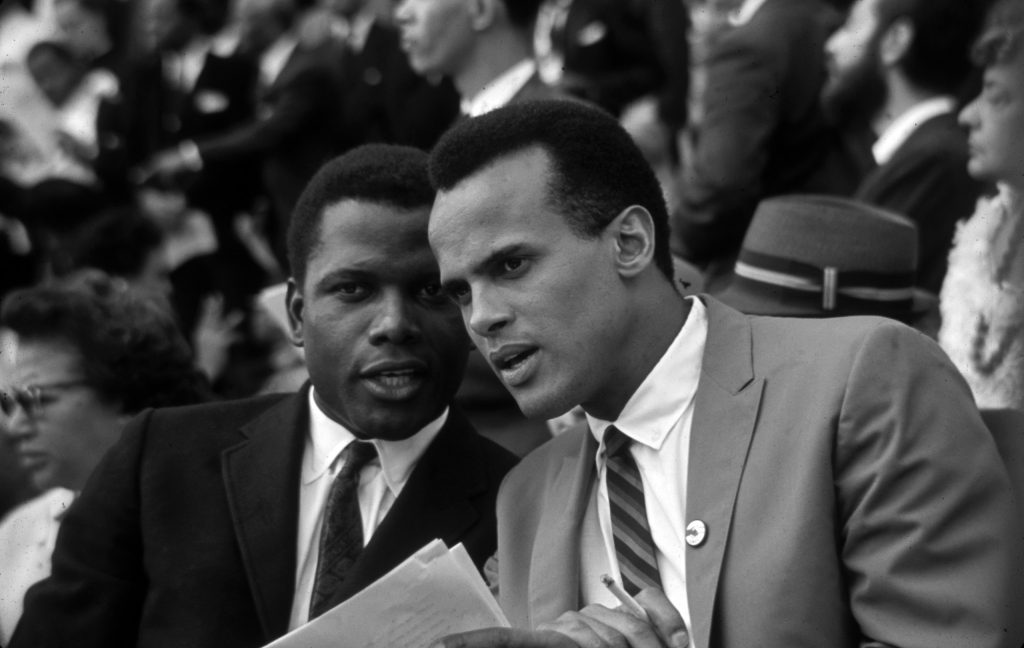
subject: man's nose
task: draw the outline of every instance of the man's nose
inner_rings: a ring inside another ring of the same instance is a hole
[[[392,291],[382,295],[378,311],[370,329],[370,341],[375,344],[391,343],[396,344],[403,344],[418,340],[420,336],[420,328],[416,313],[416,305],[410,299],[396,291]]]
[[[472,332],[481,337],[488,337],[503,329],[512,319],[511,312],[507,305],[490,291],[479,291],[478,295],[474,293],[469,308],[467,323]]]

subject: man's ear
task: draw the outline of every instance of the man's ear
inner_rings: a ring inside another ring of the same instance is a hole
[[[895,20],[883,33],[879,43],[879,58],[882,64],[889,68],[899,64],[904,58],[912,45],[915,34],[913,25],[908,19],[900,18]]]
[[[645,208],[638,205],[633,205],[623,210],[608,226],[605,230],[612,238],[616,268],[621,277],[633,277],[639,275],[652,264],[655,250],[655,230],[652,216]]]
[[[290,277],[287,282],[286,297],[286,307],[290,332],[290,341],[297,347],[304,347],[303,333],[304,299],[301,290],[293,277]]]
[[[483,31],[490,27],[495,21],[498,12],[504,11],[503,0],[468,0],[472,28],[478,31]]]

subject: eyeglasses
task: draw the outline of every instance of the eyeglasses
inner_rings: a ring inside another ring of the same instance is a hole
[[[0,389],[0,412],[9,417],[13,415],[16,406],[21,408],[27,417],[32,417],[53,400],[53,396],[50,392],[63,390],[88,385],[86,380],[69,380],[65,381],[28,385],[24,387],[11,387]]]

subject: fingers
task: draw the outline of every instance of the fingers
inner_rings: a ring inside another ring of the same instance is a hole
[[[580,648],[630,648],[628,640],[613,627],[585,615],[585,610],[580,612],[567,612],[554,621],[546,624],[542,624],[538,629],[554,631],[568,637]]]
[[[447,636],[439,640],[430,648],[579,648],[578,644],[566,636],[553,631],[543,630],[531,631],[506,628],[490,628]]]
[[[674,648],[686,648],[689,644],[689,637],[685,623],[680,613],[672,604],[662,590],[651,587],[643,590],[636,595],[635,599],[645,610],[656,632],[665,645]]]
[[[611,609],[598,605],[594,605],[583,609],[579,614],[592,630],[604,639],[606,643],[596,645],[618,648],[665,648],[654,627],[647,622],[622,608]]]

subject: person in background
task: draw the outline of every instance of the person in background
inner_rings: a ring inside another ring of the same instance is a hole
[[[980,0],[858,0],[852,7],[843,26],[825,43],[829,77],[823,91],[823,103],[840,128],[870,132],[872,166],[852,197],[907,216],[917,224],[920,239],[917,283],[924,289],[936,294],[941,287],[956,222],[968,216],[984,186],[967,173],[967,137],[956,121],[957,103],[973,70],[969,51],[983,20],[987,2]]]
[[[580,404],[588,422],[531,452],[506,477],[499,496],[497,572],[500,604],[515,629],[485,629],[441,643],[447,646],[696,646],[700,648],[900,646],[1018,648],[1024,639],[1024,528],[1006,469],[961,377],[934,341],[887,317],[793,318],[747,316],[704,294],[686,298],[677,293],[667,238],[667,210],[655,177],[624,129],[607,113],[573,102],[539,102],[508,106],[448,130],[431,153],[431,176],[438,191],[428,231],[446,293],[458,303],[471,338],[528,416],[551,417]],[[644,606],[650,624],[625,610],[601,581],[608,573]]]
[[[730,271],[747,227],[760,199],[788,193],[848,194],[857,183],[856,167],[848,163],[827,123],[820,104],[820,92],[825,79],[823,44],[840,20],[839,14],[822,0],[746,0],[728,16],[728,23],[706,44],[707,52],[702,54],[700,104],[689,127],[680,135],[681,177],[678,184],[679,202],[672,206],[672,252],[704,271],[708,288]]]
[[[91,273],[63,281],[15,291],[8,295],[0,308],[0,327],[3,343],[0,395],[4,432],[40,495],[12,511],[0,524],[0,565],[4,594],[0,598],[0,639],[6,646],[22,613],[22,599],[28,587],[50,574],[52,553],[58,528],[72,500],[83,487],[106,451],[116,442],[127,419],[145,408],[196,403],[209,396],[206,381],[193,364],[191,353],[168,314],[149,300],[99,274]]]
[[[72,645],[87,648],[160,643],[179,646],[261,647],[354,595],[434,539],[463,544],[479,568],[496,549],[494,504],[500,482],[516,458],[477,434],[452,403],[469,348],[456,308],[439,289],[437,264],[427,243],[427,221],[434,194],[427,175],[426,152],[411,148],[370,144],[332,160],[313,178],[296,207],[288,240],[293,272],[286,292],[291,339],[304,348],[311,382],[299,391],[194,407],[151,410],[132,421],[67,516],[55,550],[53,576],[29,591],[22,621],[8,648]]]
[[[980,180],[997,184],[996,195],[979,201],[973,215],[958,227],[949,257],[949,269],[940,294],[941,327],[938,340],[965,376],[980,407],[987,409],[1006,408],[1024,410],[1024,0],[1001,0],[994,5],[975,51],[978,63],[984,66],[983,86],[979,95],[961,111],[960,122],[968,129],[969,173]]]

